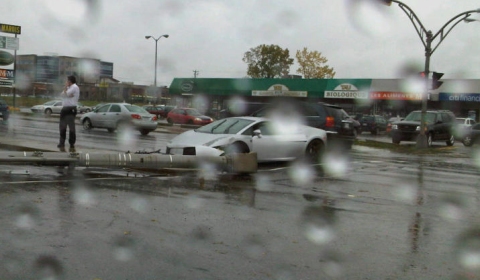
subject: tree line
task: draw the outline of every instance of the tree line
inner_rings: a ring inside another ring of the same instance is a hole
[[[290,57],[289,49],[283,49],[277,45],[267,45],[263,44],[253,48],[252,48],[244,54],[243,61],[248,64],[247,75],[252,78],[280,78],[289,75],[290,69],[294,62],[294,59]],[[297,73],[302,75],[304,79],[315,79],[313,78],[328,79],[333,78],[336,74],[333,68],[332,68],[325,64],[329,61],[318,51],[309,51],[305,46],[302,51],[297,50],[295,57],[299,66],[296,72]]]

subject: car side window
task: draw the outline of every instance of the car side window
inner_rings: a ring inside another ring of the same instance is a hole
[[[480,130],[480,123],[475,124],[472,128],[472,129],[479,130]]]
[[[111,105],[105,105],[101,107],[98,109],[98,112],[105,113],[103,112],[107,112],[110,106]]]
[[[109,112],[116,112],[114,113],[118,112],[121,112],[121,109],[119,105],[112,105],[110,108]]]

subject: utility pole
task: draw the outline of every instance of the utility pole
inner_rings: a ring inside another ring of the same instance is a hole
[[[197,78],[197,76],[199,72],[198,70],[193,70],[194,74],[194,78]]]

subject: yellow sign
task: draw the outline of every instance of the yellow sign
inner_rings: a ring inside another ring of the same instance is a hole
[[[21,26],[12,25],[0,23],[0,32],[10,33],[15,34],[21,34]]]

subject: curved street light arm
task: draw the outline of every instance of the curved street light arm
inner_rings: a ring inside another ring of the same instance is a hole
[[[446,37],[457,24],[466,19],[473,13],[477,13],[480,11],[476,10],[470,10],[472,11],[467,11],[459,14],[448,21],[431,39],[432,43],[437,37],[437,36],[441,36],[438,42],[435,47],[431,50],[431,54],[435,51],[440,44]],[[453,22],[453,24],[452,24],[445,33],[445,29]]]
[[[405,4],[401,2],[396,0],[392,0],[391,2],[399,4],[398,5],[405,13],[408,16],[415,28],[417,33],[419,36],[425,48],[426,46],[427,48],[427,43],[425,37],[426,35],[427,37],[427,32],[428,32],[421,22],[417,16],[410,7]]]

